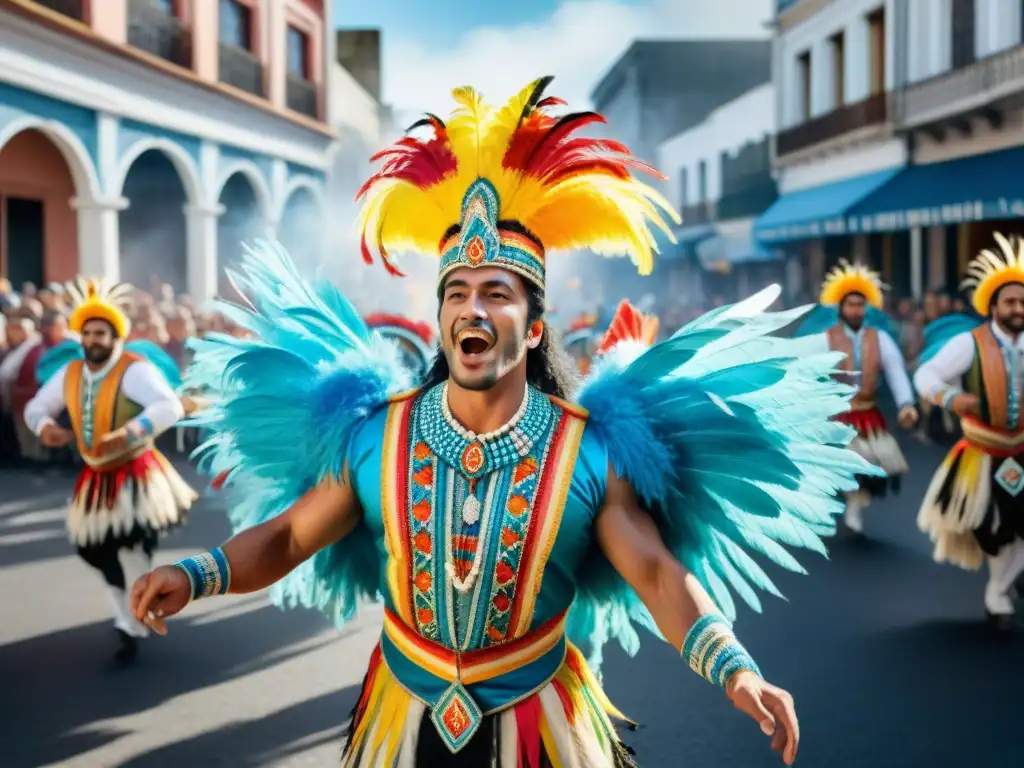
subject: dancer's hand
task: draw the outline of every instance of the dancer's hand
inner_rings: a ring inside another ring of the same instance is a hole
[[[117,453],[123,450],[129,443],[131,436],[126,428],[123,427],[103,436],[100,440],[96,448],[97,453],[102,456],[113,453]]]
[[[792,765],[796,757],[799,740],[799,726],[792,697],[789,693],[768,683],[751,670],[741,670],[730,677],[726,689],[727,695],[736,707],[756,720],[765,734],[772,737],[771,748],[782,753],[785,765]]]
[[[950,410],[962,417],[979,415],[980,409],[980,401],[978,397],[969,393],[962,393],[955,396],[950,403]]]
[[[898,415],[898,424],[904,429],[910,429],[914,427],[918,421],[919,415],[916,407],[912,405],[909,405],[902,408]]]
[[[68,445],[74,440],[75,436],[73,431],[51,423],[44,426],[41,432],[40,439],[44,447],[57,449],[62,448]]]
[[[167,635],[166,619],[178,613],[188,604],[192,594],[192,586],[187,574],[180,567],[170,566],[161,566],[146,574],[136,581],[131,590],[131,609],[136,619],[150,627],[160,635]]]

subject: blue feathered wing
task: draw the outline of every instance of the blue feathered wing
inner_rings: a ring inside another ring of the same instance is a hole
[[[579,393],[578,403],[589,411],[588,425],[605,444],[615,473],[629,481],[646,509],[651,512],[669,549],[702,583],[727,618],[737,615],[733,592],[756,611],[761,608],[757,590],[780,594],[751,551],[790,571],[805,572],[784,545],[825,553],[822,537],[835,533],[834,516],[843,510],[837,494],[858,488],[857,474],[878,475],[882,472],[846,448],[855,431],[831,419],[848,408],[853,389],[832,378],[843,355],[829,351],[825,337],[781,338],[772,334],[796,321],[806,309],[780,313],[763,313],[779,294],[776,286],[745,302],[707,314],[662,343],[646,349],[635,342],[622,342],[601,359]],[[590,643],[593,663],[600,664],[600,646],[614,636],[628,652],[635,653],[639,643],[636,624],[658,633],[647,609],[595,548],[585,565],[568,627],[574,639]]]
[[[298,273],[285,251],[276,243],[259,243],[255,249],[246,249],[239,272],[228,273],[250,307],[215,301],[214,309],[250,333],[251,339],[215,334],[189,341],[195,355],[184,386],[204,391],[211,405],[187,421],[211,435],[194,453],[201,471],[221,479],[235,533],[266,521],[283,512],[323,478],[340,476],[350,436],[365,417],[386,403],[389,397],[412,386],[410,374],[402,365],[395,345],[372,332],[346,298],[326,280],[308,284]],[[280,606],[315,607],[327,613],[339,626],[354,614],[359,598],[377,598],[381,568],[369,530],[363,524],[337,544],[320,552],[271,588],[271,601]]]
[[[80,341],[76,339],[67,339],[44,353],[38,361],[36,375],[40,385],[44,384],[65,366],[74,360],[83,359],[84,354]],[[175,360],[165,351],[157,345],[146,340],[134,340],[125,343],[125,349],[138,355],[147,360],[157,367],[172,388],[177,389],[181,384],[181,373]]]
[[[945,316],[930,323],[923,328],[923,345],[918,364],[924,364],[934,357],[951,339],[964,333],[970,333],[982,324],[981,320],[971,315],[958,313]]]
[[[839,322],[839,315],[837,307],[818,304],[804,314],[793,335],[795,337],[801,337],[819,334],[827,331]],[[865,315],[865,326],[873,328],[886,333],[894,339],[898,339],[900,335],[899,324],[883,312],[869,305]]]

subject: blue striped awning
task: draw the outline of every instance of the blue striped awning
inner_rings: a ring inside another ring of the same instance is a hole
[[[778,198],[755,222],[753,230],[754,238],[762,244],[772,244],[823,236],[848,234],[848,214],[856,205],[888,183],[901,172],[902,168],[881,171],[789,193]]]
[[[1024,148],[1013,148],[937,163],[907,167],[892,180],[858,202],[849,212],[848,226],[851,232],[873,232],[900,231],[917,227],[955,224],[966,222],[1024,217],[1024,186],[1020,183],[1024,172]]]

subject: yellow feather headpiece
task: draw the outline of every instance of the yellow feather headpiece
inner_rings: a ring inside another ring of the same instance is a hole
[[[868,304],[880,310],[884,307],[883,291],[885,287],[878,273],[863,265],[850,263],[842,259],[839,264],[829,272],[823,284],[819,298],[819,303],[828,306],[838,306],[848,296],[852,294],[863,295]]]
[[[113,326],[118,338],[125,339],[130,331],[130,321],[120,305],[127,299],[133,289],[128,284],[116,284],[104,278],[91,278],[87,279],[79,277],[74,283],[68,283],[66,287],[71,295],[74,303],[74,308],[69,319],[69,330],[79,335],[88,321],[96,319],[104,320]]]
[[[581,248],[605,255],[630,255],[642,275],[651,273],[657,246],[648,223],[652,223],[674,241],[663,214],[678,222],[678,214],[656,190],[632,177],[631,168],[664,179],[655,169],[639,161],[619,142],[573,136],[581,127],[605,121],[593,111],[554,117],[552,110],[566,102],[542,94],[553,78],[545,77],[530,84],[499,109],[486,104],[480,94],[467,86],[452,91],[457,107],[446,123],[432,113],[409,128],[404,138],[371,158],[384,161],[383,167],[363,185],[356,198],[364,201],[359,221],[364,261],[374,263],[367,242],[372,237],[388,271],[402,275],[388,260],[389,252],[401,250],[440,255],[439,285],[450,271],[462,267],[496,266],[509,269],[543,288],[546,251]],[[417,129],[430,130],[427,139],[412,136]]]
[[[1015,235],[1011,240],[997,231],[994,237],[1000,248],[1000,255],[989,249],[984,249],[967,267],[967,276],[960,285],[961,289],[973,289],[972,304],[975,310],[983,317],[988,315],[993,297],[1000,288],[1015,283],[1024,285],[1024,240]]]

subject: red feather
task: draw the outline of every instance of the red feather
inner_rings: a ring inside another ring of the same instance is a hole
[[[372,265],[374,262],[366,241],[366,234],[364,230],[361,236],[360,247],[362,258],[367,265]]]
[[[624,299],[618,307],[606,333],[597,350],[598,355],[604,353],[622,341],[637,341],[652,345],[656,339],[658,328],[658,322],[656,317],[650,317],[640,312]]]
[[[370,189],[380,181],[391,179],[403,180],[422,189],[428,188],[441,182],[451,174],[457,171],[458,163],[449,143],[446,128],[440,120],[433,118],[428,121],[433,129],[433,136],[426,140],[410,136],[403,137],[390,146],[373,155],[371,161],[385,160],[383,167],[370,177],[357,192],[355,200],[359,200]]]
[[[416,322],[402,316],[386,313],[375,313],[364,318],[367,325],[373,328],[385,326],[401,327],[408,331],[417,335],[429,344],[433,341],[433,332],[429,324],[421,322]]]
[[[602,116],[594,112],[586,112],[566,115],[550,128],[535,147],[523,166],[523,173],[534,174],[536,168],[541,168],[552,162],[557,162],[558,152],[562,144],[572,134],[583,127],[594,124],[607,122]]]

